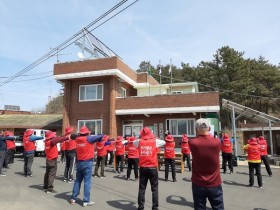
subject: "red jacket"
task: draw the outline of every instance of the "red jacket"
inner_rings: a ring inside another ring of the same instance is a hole
[[[108,152],[109,151],[114,151],[115,149],[115,143],[113,142],[111,142],[111,144],[106,146]]]
[[[96,142],[97,156],[102,157],[106,156],[107,152],[107,149],[105,145],[106,141],[102,140],[101,142]]]
[[[7,148],[8,149],[12,149],[16,148],[15,141],[13,140],[6,140]]]
[[[139,144],[139,166],[142,167],[156,167],[158,166],[158,162],[156,145],[156,141],[153,139],[140,139]]]
[[[35,142],[36,141],[32,142],[29,140],[29,136],[24,136],[23,139],[24,151],[29,152],[30,151],[34,151],[35,149]]]
[[[133,142],[129,142],[126,148],[127,148],[128,154],[128,158],[139,158],[139,152],[138,148],[134,146]]]
[[[260,150],[261,156],[264,156],[268,154],[267,151],[267,141],[264,139],[260,140],[259,139],[258,143],[260,146]]]
[[[116,155],[119,156],[126,154],[125,153],[125,145],[123,145],[122,141],[116,141],[116,146],[115,144],[116,150]]]
[[[92,144],[88,143],[87,138],[87,136],[79,136],[76,138],[77,154],[77,160],[89,160],[94,158],[94,144]]]
[[[64,141],[68,139],[67,137],[56,137],[46,140],[45,141],[45,149],[46,159],[49,160],[55,159],[59,156],[58,155],[57,143]]]
[[[70,139],[68,140],[66,140],[65,143],[65,150],[72,150],[77,148],[76,141],[77,143],[77,141]]]
[[[248,151],[248,158],[247,156],[248,162],[255,163],[260,163],[261,161],[261,154],[260,156],[261,146],[256,142],[250,142],[248,146],[247,153]]]
[[[182,141],[181,144],[181,153],[186,154],[190,154],[190,152],[189,143],[184,141]]]
[[[225,138],[227,139],[223,139],[221,146],[221,149],[223,153],[232,153],[232,144],[229,138]]]
[[[164,158],[172,159],[175,158],[175,142],[171,141],[173,142],[166,141],[166,143],[164,147],[165,148],[164,153]]]

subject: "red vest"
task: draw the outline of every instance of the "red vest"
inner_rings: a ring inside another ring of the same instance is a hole
[[[261,160],[260,153],[260,144],[259,146],[256,142],[255,144],[249,144],[248,147],[248,162],[249,160],[253,161],[257,160]]]
[[[65,150],[65,146],[66,146],[65,142],[60,142],[60,147],[62,152],[63,151]]]
[[[148,139],[146,140],[140,139],[139,144],[139,166],[142,167],[156,167],[158,166],[158,162],[156,145],[156,141],[153,139]]]
[[[106,156],[107,152],[107,149],[105,145],[105,141],[101,141],[100,143],[99,140],[96,144],[97,154],[97,156],[101,157]]]
[[[133,142],[129,142],[127,146],[128,156],[128,158],[139,158],[139,152],[138,148],[134,146]]]
[[[15,142],[14,140],[6,140],[7,148],[8,149],[12,149],[16,147]]]
[[[260,151],[262,156],[265,155],[267,155],[267,144],[266,140],[259,140],[258,143],[260,146],[260,150],[262,151]]]
[[[111,143],[111,144],[107,146],[107,151],[114,151],[115,147],[115,143]]]
[[[222,142],[221,149],[223,153],[232,153],[232,144],[230,140],[231,139],[224,139]]]
[[[120,156],[125,154],[125,147],[122,143],[122,141],[118,141],[117,143],[116,141],[116,155]]]
[[[74,140],[68,139],[70,140],[66,140],[65,143],[65,150],[72,150],[77,148],[76,141]]]
[[[77,151],[77,159],[80,160],[89,160],[94,158],[94,144],[92,144],[88,143],[87,138],[87,136],[78,136],[76,139],[76,144],[77,148],[76,153]]]
[[[35,149],[35,141],[33,142],[29,141],[29,136],[24,136],[23,139],[24,150],[27,152],[32,151],[36,150]]]
[[[57,145],[55,145],[51,147],[50,144],[51,141],[50,140],[46,140],[45,143],[45,149],[46,159],[49,160],[55,159],[59,156],[58,155]]]
[[[166,141],[166,143],[164,147],[165,147],[164,154],[164,158],[168,158],[170,159],[175,158],[175,142],[170,142]]]
[[[190,154],[190,150],[188,142],[181,142],[181,153],[186,154]]]

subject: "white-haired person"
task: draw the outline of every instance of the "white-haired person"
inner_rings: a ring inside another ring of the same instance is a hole
[[[220,139],[216,138],[209,134],[210,129],[210,125],[207,119],[200,118],[195,122],[195,126],[197,137],[189,141],[189,145],[192,153],[192,188],[194,204],[194,209],[206,209],[206,203],[208,199],[212,208],[218,210],[224,210],[223,194],[221,177],[220,172],[220,162],[219,157],[221,146]]]

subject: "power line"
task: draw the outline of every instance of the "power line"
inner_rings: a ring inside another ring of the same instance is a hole
[[[79,39],[86,35],[86,34],[83,35],[77,39],[72,42],[71,41],[80,35],[83,34],[83,29],[78,32],[59,45],[55,48],[51,49],[48,53],[44,55],[31,64],[20,71],[14,75],[10,77],[5,81],[0,84],[0,87],[10,82],[16,78],[29,71],[35,67],[39,65],[50,58],[51,57],[56,55],[56,54],[72,44]],[[117,9],[126,2],[129,0],[123,0],[110,9],[104,13],[99,17],[86,26],[84,29],[88,29],[97,23],[104,18]],[[121,10],[121,12],[128,8],[129,7],[133,4],[137,2],[139,0],[137,0],[135,1],[127,7],[125,9]],[[96,28],[102,25],[112,18],[113,17],[110,18],[108,19],[101,24],[96,27]],[[117,13],[117,14],[113,16],[114,17],[118,14],[120,14],[120,12]],[[66,44],[70,42],[71,42],[70,44],[66,45]],[[66,46],[66,47],[63,46],[67,45]]]

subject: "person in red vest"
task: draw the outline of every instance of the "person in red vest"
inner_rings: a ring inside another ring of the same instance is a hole
[[[0,175],[1,177],[5,177],[7,175],[3,173],[2,170],[5,159],[6,158],[7,144],[6,142],[9,140],[14,140],[17,138],[13,136],[5,136],[5,134],[2,130],[2,132],[0,132]]]
[[[257,177],[258,184],[259,188],[262,188],[263,186],[261,172],[261,147],[258,143],[256,138],[252,137],[249,141],[248,139],[248,144],[244,146],[244,150],[246,150],[248,154],[247,158],[248,162],[249,170],[249,187],[253,187],[254,185],[254,170],[255,170]]]
[[[57,162],[58,154],[57,143],[67,140],[70,138],[70,135],[62,137],[58,137],[56,136],[56,132],[48,131],[47,130],[45,137],[45,144],[46,164],[46,171],[44,176],[44,180],[43,191],[47,193],[58,193],[52,188],[54,188],[53,183],[56,176],[57,168]]]
[[[127,142],[127,140],[123,140],[123,137],[122,136],[118,136],[116,140],[115,149],[116,147],[116,153],[115,151],[116,157],[116,171],[117,173],[122,175],[123,173],[124,156],[125,152],[125,145]]]
[[[138,195],[138,210],[143,210],[145,203],[145,191],[147,186],[148,180],[150,181],[152,194],[152,210],[158,210],[159,205],[158,202],[158,172],[157,167],[158,165],[157,148],[165,145],[165,141],[153,138],[154,136],[151,131],[148,127],[144,127],[140,134],[140,139],[134,141],[133,143],[139,150],[139,157],[140,177]]]
[[[230,171],[230,174],[233,173],[232,153],[232,150],[233,146],[231,141],[228,135],[229,134],[224,134],[221,143],[222,159],[222,163],[223,173],[226,174],[227,168],[227,163]]]
[[[111,143],[111,144],[106,146],[107,148],[107,152],[105,160],[105,166],[107,166],[107,162],[109,165],[112,165],[114,157],[115,143]],[[109,154],[110,156],[109,162],[108,162],[108,158]]]
[[[168,181],[169,167],[170,166],[171,166],[172,176],[173,182],[174,182],[178,181],[176,179],[175,162],[175,144],[173,136],[170,134],[168,134],[165,139],[166,143],[164,147],[164,151],[165,165],[165,181]]]
[[[33,135],[34,131],[33,129],[27,129],[24,133],[23,139],[24,151],[24,173],[25,177],[29,176],[32,177],[32,172],[31,170],[34,158],[35,150],[35,141],[44,139],[45,138],[41,136],[37,136]]]
[[[268,157],[267,152],[268,146],[267,148],[267,143],[266,138],[265,140],[263,136],[260,136],[258,139],[258,144],[260,145],[261,153],[261,159],[263,162],[266,168],[266,170],[269,176],[272,177],[272,172],[270,166]]]
[[[14,163],[14,156],[16,147],[15,142],[15,140],[6,140],[7,148],[7,150],[5,160],[4,166],[9,169],[10,168],[9,165],[13,163]],[[9,131],[5,131],[4,136],[14,136],[14,134],[13,133]]]
[[[66,159],[66,163],[64,173],[64,180],[62,181],[69,183],[73,183],[74,181],[74,172],[76,161],[76,141],[72,139],[69,139],[64,142],[65,146]],[[66,127],[65,130],[65,135],[68,135],[72,133],[73,132],[73,128],[71,127]]]
[[[211,205],[212,209],[223,210],[224,208],[222,184],[220,172],[220,152],[221,144],[220,139],[216,138],[209,133],[211,128],[209,123],[207,119],[199,118],[195,123],[197,137],[189,141],[189,145],[192,153],[192,188],[194,204],[194,209],[206,209],[206,203],[208,198]]]
[[[189,169],[190,172],[191,170],[190,154],[189,142],[188,144],[189,141],[188,136],[185,134],[183,134],[182,137],[182,139],[180,143],[179,143],[181,146],[181,152],[183,156],[183,160],[184,164],[187,159],[187,166]]]
[[[85,126],[81,126],[79,134],[75,137],[77,148],[77,162],[76,167],[77,165],[76,178],[74,184],[71,198],[70,203],[72,205],[76,203],[77,197],[80,193],[81,184],[84,179],[84,188],[83,205],[84,207],[89,206],[93,206],[94,202],[90,200],[91,182],[92,173],[92,169],[94,158],[94,143],[98,141],[101,142],[104,135],[103,134],[99,135],[88,135],[92,132]]]
[[[106,176],[104,175],[105,161],[106,156],[107,152],[107,145],[114,144],[114,142],[112,141],[109,142],[109,136],[105,135],[104,135],[102,139],[102,141],[96,143],[97,155],[97,161],[96,163],[94,172],[93,177],[105,178]],[[101,169],[100,176],[98,174],[99,165],[101,165]]]
[[[128,162],[127,175],[127,179],[129,182],[132,168],[133,166],[134,170],[135,181],[138,181],[138,177],[139,177],[138,173],[139,167],[138,169],[139,161],[139,151],[137,147],[135,147],[133,143],[136,139],[136,137],[133,136],[129,137],[128,138],[128,144],[126,145],[126,149],[128,153]]]

